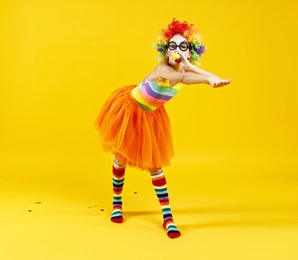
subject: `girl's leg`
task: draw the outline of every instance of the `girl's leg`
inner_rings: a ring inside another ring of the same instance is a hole
[[[113,209],[111,219],[112,222],[117,223],[121,223],[123,222],[122,211],[122,192],[124,183],[125,171],[125,164],[121,164],[119,160],[117,155],[115,155],[115,158],[113,164],[113,168],[112,173],[113,173],[112,177],[113,185]]]
[[[180,236],[181,234],[174,223],[172,214],[170,206],[168,192],[166,180],[165,176],[161,168],[154,170],[150,170],[150,172],[152,180],[153,185],[161,206],[163,215],[163,226],[167,231],[167,235],[171,238],[176,238]]]

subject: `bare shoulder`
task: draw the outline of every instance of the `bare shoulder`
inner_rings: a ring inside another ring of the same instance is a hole
[[[159,69],[157,70],[161,72],[162,70],[162,72],[167,71],[174,71],[174,69],[166,63],[162,63],[160,64],[155,68]]]
[[[175,71],[172,68],[165,63],[160,63],[162,64],[157,65],[149,75],[147,76],[148,80],[153,81],[159,81],[164,79],[165,78],[164,76],[167,72],[171,71]]]

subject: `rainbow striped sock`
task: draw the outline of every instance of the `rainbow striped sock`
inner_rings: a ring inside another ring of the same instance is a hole
[[[113,166],[113,173],[112,177],[113,185],[113,209],[111,219],[112,222],[117,223],[121,223],[123,222],[122,211],[122,192],[124,183],[125,171],[125,165],[117,165],[114,161]]]
[[[176,238],[180,236],[181,234],[174,223],[172,214],[170,206],[168,192],[166,180],[165,176],[163,172],[159,173],[151,173],[152,182],[156,193],[157,195],[162,209],[163,217],[164,223],[163,221],[163,226],[167,231],[167,235],[171,238]]]

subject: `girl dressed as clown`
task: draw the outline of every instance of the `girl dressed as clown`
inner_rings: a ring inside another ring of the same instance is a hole
[[[181,234],[174,222],[170,206],[166,179],[162,167],[170,165],[170,161],[174,154],[170,122],[164,104],[176,95],[184,84],[196,84],[203,83],[208,84],[215,88],[224,86],[230,83],[232,79],[223,79],[216,75],[202,69],[197,66],[205,49],[201,42],[202,37],[198,29],[194,25],[174,19],[166,28],[162,29],[155,47],[159,53],[158,59],[160,63],[150,72],[140,84],[123,87],[114,91],[104,104],[96,121],[100,139],[105,150],[113,153],[115,157],[113,163],[112,175],[113,187],[113,208],[111,221],[117,223],[123,223],[122,206],[122,192],[125,176],[126,165],[150,172],[153,186],[162,209],[163,219],[163,226],[169,238],[178,238]]]

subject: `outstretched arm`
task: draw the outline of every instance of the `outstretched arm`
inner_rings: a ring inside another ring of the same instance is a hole
[[[220,78],[220,77],[215,74],[202,69],[196,66],[189,62],[189,60],[183,57],[185,56],[181,55],[182,64],[181,62],[181,64],[185,71],[190,72],[191,72],[204,76],[207,82],[207,84],[209,84],[214,87],[221,87],[221,86],[229,84],[231,82],[232,78],[226,79],[225,80]]]
[[[188,84],[205,83],[210,85],[213,87],[221,87],[230,83],[232,79],[222,79],[216,75],[208,72],[205,74],[196,73],[192,72],[185,72],[185,77],[184,75],[183,83]]]
[[[160,64],[149,76],[149,80],[159,80],[160,78],[167,79],[173,83],[175,84],[179,82],[181,82],[185,84],[196,84],[203,83],[208,84],[214,87],[220,87],[229,84],[231,81],[231,79],[225,79],[227,80],[222,79],[216,75],[208,72],[204,73],[203,74],[190,71],[182,72],[175,71],[174,69],[166,64]]]

